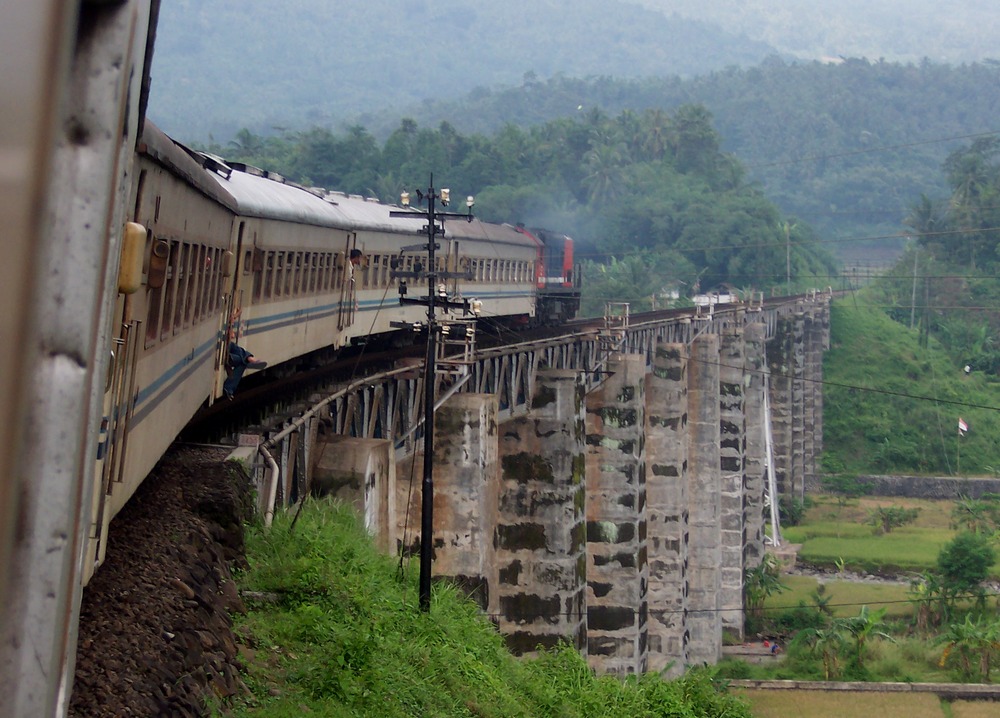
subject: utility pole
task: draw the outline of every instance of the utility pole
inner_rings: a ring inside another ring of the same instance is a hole
[[[790,233],[792,226],[789,222],[785,221],[784,226],[786,237],[786,295],[791,295],[790,280]]]
[[[462,214],[438,211],[436,205],[447,206],[450,199],[450,189],[434,190],[432,174],[427,192],[417,191],[418,201],[427,204],[427,210],[390,211],[390,217],[403,218],[424,218],[428,222],[423,229],[427,237],[427,244],[402,247],[401,253],[409,251],[427,251],[426,272],[423,268],[412,271],[393,271],[392,276],[399,279],[400,304],[419,304],[427,306],[427,344],[424,377],[424,426],[419,589],[419,603],[422,611],[429,612],[431,593],[431,572],[433,553],[433,477],[434,413],[436,378],[437,333],[436,308],[461,309],[468,313],[472,310],[470,301],[451,301],[447,295],[446,284],[437,281],[467,276],[463,273],[438,272],[436,266],[437,237],[445,234],[444,222],[445,218],[464,218],[471,223],[474,200],[470,195],[467,200],[468,214]],[[427,296],[422,298],[407,298],[406,279],[419,279],[427,278],[428,290]],[[409,192],[402,192],[400,206],[409,207],[410,197]],[[392,323],[394,327],[398,325],[413,327],[408,323]]]
[[[912,330],[915,325],[915,303],[917,288],[917,274],[919,247],[914,247],[914,257],[913,278],[911,296],[911,306],[910,329]]]

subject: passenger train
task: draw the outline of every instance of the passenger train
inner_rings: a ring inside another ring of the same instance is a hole
[[[231,338],[268,363],[267,375],[291,374],[301,362],[332,354],[349,343],[391,336],[393,322],[418,322],[424,307],[400,304],[395,270],[419,277],[420,254],[401,250],[419,243],[424,219],[392,216],[404,210],[359,197],[301,188],[272,174],[186,149],[145,121],[160,0],[83,1],[39,0],[10,4],[0,30],[9,65],[19,70],[3,76],[4,122],[0,123],[0,206],[5,255],[0,267],[0,298],[6,311],[0,324],[0,584],[0,683],[8,715],[62,715],[71,690],[80,590],[104,558],[109,524],[177,434],[198,412],[224,397],[227,346]],[[558,322],[574,314],[579,300],[572,267],[572,240],[519,227],[447,219],[437,268],[463,278],[449,281],[443,291],[488,316],[518,324],[534,321]],[[426,284],[413,277],[410,296],[425,293]]]
[[[400,303],[401,293],[425,294],[426,280],[408,288],[394,273],[421,273],[428,258],[413,248],[426,240],[426,216],[358,196],[301,187],[269,172],[195,151],[175,142],[147,121],[138,143],[113,321],[120,331],[114,340],[102,421],[87,572],[103,561],[108,525],[179,432],[199,410],[223,398],[229,341],[234,341],[268,364],[268,372],[292,372],[297,359],[396,332],[395,323],[419,324],[426,316],[425,306]],[[574,316],[580,304],[570,237],[551,232],[453,217],[445,220],[434,269],[451,277],[443,286],[451,304],[464,303],[482,317],[528,322],[561,322]]]

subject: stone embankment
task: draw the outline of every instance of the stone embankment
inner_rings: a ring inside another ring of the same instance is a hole
[[[224,464],[226,450],[183,448],[169,452],[111,526],[107,560],[85,590],[81,610],[75,681],[69,715],[84,718],[100,716],[205,716],[207,700],[224,699],[244,690],[239,674],[238,649],[229,614],[245,611],[229,568],[244,561],[243,524],[251,512],[249,481],[234,464]]]
[[[937,477],[894,475],[858,475],[857,480],[871,486],[871,494],[875,496],[888,496],[905,498],[936,499],[980,498],[989,493],[1000,494],[1000,478]],[[806,492],[811,493],[823,493],[822,476],[815,476],[806,484]]]
[[[951,700],[1000,700],[1000,685],[947,683],[859,682],[836,682],[780,680],[730,680],[729,685],[736,688],[746,689],[781,690],[798,690],[844,692],[905,693],[931,693],[942,699]]]

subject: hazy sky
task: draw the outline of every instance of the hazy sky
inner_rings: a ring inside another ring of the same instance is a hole
[[[1000,58],[1000,3],[990,0],[709,0],[633,0],[638,4],[664,12],[717,23],[730,31],[743,31],[751,39],[765,41],[782,51],[802,57],[831,56],[859,56],[911,61],[929,57],[933,60],[954,63]]]

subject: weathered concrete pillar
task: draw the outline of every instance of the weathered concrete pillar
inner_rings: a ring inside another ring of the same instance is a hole
[[[538,371],[535,395],[529,415],[500,425],[501,491],[495,541],[499,574],[498,595],[498,625],[512,652],[518,655],[532,654],[538,646],[549,647],[566,640],[586,655],[586,571],[584,386],[579,372],[564,370]]]
[[[351,438],[340,435],[318,435],[314,456],[313,483],[314,492],[330,495],[354,505],[379,549],[387,553],[396,549],[396,477],[395,454],[391,441],[385,440]]]
[[[766,472],[765,418],[764,411],[764,372],[766,368],[765,345],[766,328],[764,324],[747,324],[744,330],[745,348],[744,362],[746,369],[744,403],[746,434],[744,499],[745,512],[743,546],[745,568],[753,568],[759,565],[764,555],[765,508],[764,503]]]
[[[629,354],[616,356],[608,363],[609,379],[587,397],[587,437],[586,472],[588,661],[597,672],[625,675],[645,673],[647,666],[647,596],[648,574],[646,538],[646,475],[644,441],[645,409],[645,354]]]
[[[661,672],[669,668],[669,675],[678,676],[688,663],[688,637],[685,619],[687,606],[688,512],[687,490],[688,452],[687,376],[688,364],[687,345],[674,343],[661,343],[656,346],[652,372],[646,377],[646,419],[647,513],[649,564],[649,622],[649,671]]]
[[[703,334],[691,343],[688,373],[688,505],[689,509],[688,606],[687,622],[690,638],[688,650],[689,662],[696,665],[705,662],[714,665],[721,657],[721,572],[722,556],[720,536],[721,532],[720,440],[719,351],[719,337]]]
[[[497,569],[494,555],[493,530],[496,525],[499,477],[497,412],[498,408],[496,395],[456,394],[435,412],[434,480],[434,575],[447,577],[455,581],[488,613],[496,609],[494,592],[497,581]]]
[[[794,369],[794,321],[787,317],[781,317],[776,320],[775,335],[767,344],[767,357],[769,369],[770,401],[773,447],[772,452],[778,496],[792,496],[792,431],[795,409],[792,396]]]
[[[823,316],[825,312],[825,304],[814,304],[808,310],[803,339],[804,345],[804,411],[805,415],[804,476],[803,482],[806,487],[818,484],[818,464],[819,456],[822,451],[822,434],[823,428],[822,415],[823,405],[822,400],[823,356],[825,340]]]
[[[792,365],[793,375],[791,400],[795,410],[792,417],[791,489],[793,496],[801,500],[805,494],[807,436],[808,432],[807,419],[811,406],[808,400],[810,393],[806,387],[807,361],[806,352],[807,314],[804,309],[795,313],[792,354]]]
[[[743,543],[745,519],[744,502],[746,439],[744,364],[745,358],[743,328],[735,325],[720,336],[719,385],[720,434],[719,455],[720,474],[721,546],[720,598],[722,627],[742,640],[743,634],[742,590],[743,584]]]

